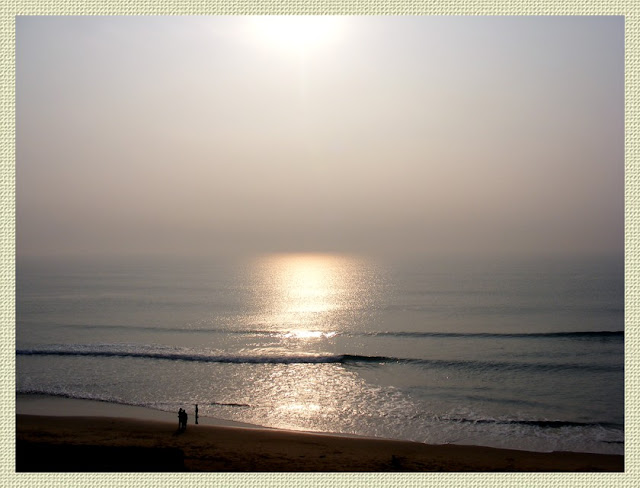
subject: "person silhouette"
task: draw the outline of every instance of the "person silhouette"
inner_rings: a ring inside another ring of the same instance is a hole
[[[186,430],[187,425],[188,415],[186,411],[184,409],[183,412],[183,430]]]
[[[198,422],[198,406],[199,405],[195,404],[195,423],[197,426]]]
[[[184,412],[182,408],[180,408],[178,412],[179,426],[179,430],[182,430],[183,428],[184,418],[183,416]]]

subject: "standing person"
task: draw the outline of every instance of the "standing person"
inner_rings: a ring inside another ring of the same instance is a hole
[[[180,408],[178,413],[179,425],[179,430],[182,430],[183,426],[183,412],[184,412],[182,408]]]
[[[186,411],[187,410],[183,410],[183,430],[186,430],[187,424],[188,415]]]
[[[199,405],[195,404],[195,423],[197,426],[198,422],[198,406]]]

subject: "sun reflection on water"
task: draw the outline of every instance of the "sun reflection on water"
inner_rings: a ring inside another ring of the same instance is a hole
[[[353,392],[362,390],[361,379],[336,361],[323,364],[325,357],[338,357],[343,353],[334,337],[347,334],[355,327],[360,327],[368,321],[361,315],[366,312],[369,319],[379,297],[383,278],[379,268],[372,262],[358,257],[332,254],[282,254],[265,256],[252,264],[252,288],[256,314],[250,319],[273,334],[260,341],[265,353],[287,357],[294,355],[320,359],[318,363],[300,364],[279,364],[258,370],[265,375],[257,374],[251,381],[251,394],[260,391],[260,402],[269,406],[255,410],[255,423],[283,428],[297,428],[329,430],[330,422],[337,417],[349,418],[345,410]]]
[[[386,269],[374,260],[346,255],[324,254],[278,254],[260,257],[247,263],[245,270],[248,296],[252,313],[239,326],[255,332],[249,345],[245,344],[247,355],[282,359],[284,363],[260,364],[238,368],[238,381],[243,385],[237,403],[251,404],[250,416],[243,410],[244,420],[255,424],[283,428],[326,431],[331,431],[337,419],[342,419],[342,425],[348,425],[355,409],[363,408],[352,404],[354,395],[364,399],[367,404],[375,404],[377,395],[368,393],[369,387],[358,371],[344,365],[340,358],[358,349],[358,331],[366,330],[377,318],[377,311],[382,301],[387,280]],[[302,362],[288,361],[289,358],[305,358]]]
[[[327,332],[310,330],[298,329],[286,332],[282,337],[288,338],[307,339],[326,338],[330,338],[335,336],[338,333],[333,331]]]
[[[262,312],[261,321],[267,324],[273,329],[281,331],[284,338],[301,340],[330,339],[340,331],[335,329],[344,325],[340,319],[371,297],[370,290],[371,285],[366,262],[356,257],[330,254],[281,254],[262,257],[257,267],[260,294],[259,299]]]

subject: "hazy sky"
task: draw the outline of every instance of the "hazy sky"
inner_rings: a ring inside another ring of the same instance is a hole
[[[22,255],[83,254],[217,254],[227,252],[312,251],[503,255],[596,254],[622,255],[624,243],[624,22],[622,17],[328,17],[304,25],[244,17],[18,17],[16,42],[17,150],[17,254]]]

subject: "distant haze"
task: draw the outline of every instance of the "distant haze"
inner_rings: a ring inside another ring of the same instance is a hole
[[[332,252],[435,255],[624,255],[624,21],[622,17],[368,17],[324,18],[334,28],[308,44],[285,38],[275,42],[248,17],[18,17],[16,42],[17,152],[17,255],[195,255],[266,252]]]

